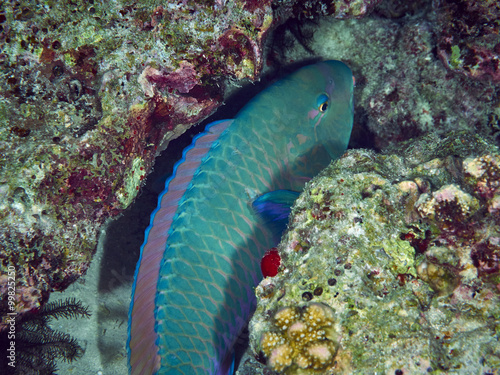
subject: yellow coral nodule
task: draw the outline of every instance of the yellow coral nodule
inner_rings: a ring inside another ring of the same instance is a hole
[[[300,315],[298,309],[297,309],[293,307],[286,307],[277,311],[274,317],[275,321],[275,326],[281,329],[281,330],[285,330],[289,327],[291,323],[298,319]]]
[[[335,349],[332,345],[332,341],[327,341],[321,342],[311,344],[307,348],[307,352],[310,357],[313,358],[315,363],[323,365],[327,364],[328,362],[332,360],[335,353]]]
[[[292,364],[292,360],[293,350],[289,345],[283,344],[273,349],[269,357],[269,365],[276,371],[281,371]]]
[[[262,336],[261,343],[261,347],[264,353],[268,356],[270,355],[274,347],[284,343],[284,341],[282,337],[277,333],[273,332],[267,332]]]
[[[287,332],[287,336],[292,339],[295,340],[299,340],[304,339],[306,334],[307,334],[307,327],[303,322],[297,321],[299,322],[295,322],[288,328]]]
[[[331,325],[333,318],[333,310],[327,306],[319,303],[311,303],[307,308],[304,313],[304,317],[312,323],[319,326]]]
[[[297,369],[301,369],[302,373],[315,373],[319,370],[324,371],[334,364],[337,346],[332,337],[334,312],[329,306],[318,303],[312,303],[300,309],[296,307],[286,307],[279,310],[274,314],[273,321],[274,329],[263,334],[261,340],[261,348],[268,359],[268,366],[275,371],[286,373],[294,373]]]

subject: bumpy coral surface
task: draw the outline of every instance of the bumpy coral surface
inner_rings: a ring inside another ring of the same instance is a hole
[[[317,303],[311,303],[300,308],[294,307],[285,307],[276,312],[273,317],[274,329],[263,333],[260,344],[263,352],[269,359],[268,361],[270,368],[278,372],[294,374],[300,373],[305,370],[314,371],[321,373],[333,368],[336,350],[335,335],[333,326],[334,314],[329,306]]]
[[[250,324],[251,343],[255,356],[271,368],[284,372],[290,354],[279,346],[291,336],[288,332],[293,325],[280,329],[280,313],[295,312],[289,321],[296,321],[301,306],[313,303],[328,305],[333,311],[335,339],[338,347],[331,373],[343,374],[364,373],[405,374],[450,373],[498,373],[500,366],[500,352],[498,318],[500,314],[500,222],[498,218],[499,150],[481,138],[467,133],[455,133],[444,139],[431,136],[407,143],[382,155],[362,150],[351,150],[311,181],[294,206],[288,230],[278,248],[282,259],[281,271],[277,276],[263,280],[257,289],[258,309]],[[262,366],[247,358],[240,371],[247,365]],[[261,367],[253,373],[265,373]]]
[[[312,0],[308,1],[294,0],[279,0],[274,3],[281,5],[280,12],[290,12],[294,17],[301,18],[305,17],[313,19],[320,15],[332,16],[339,19],[354,18],[362,17],[370,13],[381,0]]]

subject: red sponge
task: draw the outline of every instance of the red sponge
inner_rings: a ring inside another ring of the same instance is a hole
[[[281,263],[281,258],[276,248],[272,248],[266,252],[261,261],[261,270],[264,277],[271,277],[275,276],[278,272],[279,267]]]

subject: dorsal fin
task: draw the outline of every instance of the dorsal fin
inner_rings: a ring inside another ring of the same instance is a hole
[[[159,369],[160,359],[157,353],[155,325],[155,300],[160,264],[164,253],[169,230],[180,200],[191,181],[193,176],[214,143],[225,129],[229,127],[234,120],[221,120],[207,125],[205,131],[194,138],[192,144],[184,150],[182,158],[174,167],[172,175],[166,182],[164,191],[159,197],[158,206],[152,214],[150,224],[145,233],[145,240],[141,248],[140,256],[135,273],[131,306],[129,312],[128,344],[129,352],[129,365],[131,374],[153,374]]]

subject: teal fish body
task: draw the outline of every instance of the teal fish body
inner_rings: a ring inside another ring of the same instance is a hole
[[[196,138],[174,170],[148,228],[136,272],[129,318],[129,363],[132,374],[218,374],[226,372],[225,363],[231,348],[255,307],[254,288],[261,279],[260,260],[266,250],[276,245],[270,229],[259,220],[252,208],[252,201],[265,194],[280,189],[300,191],[306,182],[334,159],[343,154],[349,141],[353,119],[353,78],[350,69],[340,61],[326,61],[305,67],[272,85],[248,103],[233,120],[218,122],[208,126],[205,132]]]

